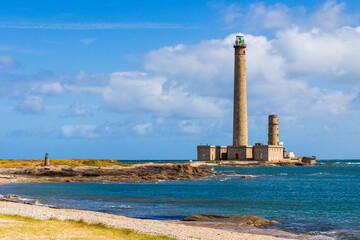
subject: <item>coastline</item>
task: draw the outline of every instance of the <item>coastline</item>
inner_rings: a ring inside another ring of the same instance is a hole
[[[188,163],[162,163],[158,164],[150,163],[144,163],[142,164],[135,164],[129,167],[113,166],[104,167],[84,166],[50,165],[50,166],[18,167],[7,167],[9,168],[0,167],[0,183],[24,183],[47,182],[101,182],[105,181],[110,182],[150,182],[162,180],[164,181],[183,180],[194,180],[212,176],[210,175],[215,172],[211,168],[202,166],[193,166]]]
[[[212,176],[215,172],[212,168],[217,167],[235,167],[239,168],[250,167],[281,167],[304,166],[314,166],[311,164],[294,162],[274,162],[242,161],[238,162],[230,161],[213,162],[196,161],[192,162],[174,162],[154,163],[150,162],[144,163],[133,163],[127,167],[114,165],[105,167],[87,166],[54,165],[46,166],[39,165],[28,167],[0,167],[0,184],[11,183],[24,183],[47,182],[100,182],[104,181],[113,182],[142,182],[184,180],[194,180],[201,179]]]
[[[61,209],[43,206],[39,206],[15,202],[0,201],[0,213],[30,217],[43,220],[53,218],[61,220],[71,219],[76,220],[82,220],[88,223],[102,223],[106,225],[118,228],[125,228],[135,230],[144,233],[160,235],[164,235],[180,239],[193,240],[232,240],[237,239],[260,240],[279,240],[292,239],[288,238],[276,237],[262,234],[244,233],[198,226],[180,224],[168,221],[150,220],[137,219],[123,216],[98,212],[70,209]]]

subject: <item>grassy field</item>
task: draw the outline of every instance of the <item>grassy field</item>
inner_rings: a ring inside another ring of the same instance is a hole
[[[50,164],[53,165],[66,165],[75,167],[76,166],[86,166],[105,167],[117,165],[119,166],[128,167],[132,165],[119,162],[115,160],[110,160],[88,159],[58,159],[56,160],[50,160]],[[24,167],[41,166],[44,164],[44,160],[0,160],[0,167]]]
[[[119,229],[107,226],[103,224],[90,224],[82,221],[50,219],[48,220],[39,220],[31,218],[14,215],[10,215],[0,214],[0,238],[3,239],[72,239],[100,239],[129,240],[175,240],[177,239],[163,236],[143,234],[129,229]]]

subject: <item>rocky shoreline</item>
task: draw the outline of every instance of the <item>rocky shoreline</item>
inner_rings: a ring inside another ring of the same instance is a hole
[[[22,167],[0,167],[0,183],[38,182],[98,182],[102,181],[117,182],[141,182],[182,180],[196,180],[209,177],[213,174],[218,175],[223,175],[220,173],[218,174],[211,168],[216,167],[291,167],[305,166],[336,165],[346,166],[345,164],[337,163],[317,163],[313,164],[301,162],[271,162],[249,161],[233,162],[235,161],[215,161],[211,162],[199,161],[191,161],[186,163],[182,162],[164,163],[134,163],[129,167],[117,166],[117,165],[105,167],[81,166],[56,165],[46,166]]]
[[[144,182],[164,180],[164,181],[179,180],[194,180],[209,177],[214,172],[211,168],[191,166],[190,164],[146,164],[135,165],[132,167],[122,167],[118,166],[106,167],[92,167],[88,166],[84,167],[58,166],[42,166],[18,168],[0,168],[0,183],[33,182],[98,182],[102,181],[117,182]]]
[[[311,164],[300,162],[271,162],[245,161],[237,162],[231,161],[211,162],[196,161],[185,163],[181,162],[173,163],[136,163],[129,167],[124,167],[115,165],[106,167],[80,166],[75,167],[66,165],[37,166],[31,167],[0,167],[0,183],[38,182],[98,182],[102,181],[115,182],[147,182],[163,180],[165,181],[180,180],[195,180],[209,177],[216,172],[212,168],[214,167],[282,167],[305,166],[313,166]],[[334,165],[334,163],[322,164],[317,163],[314,165]]]

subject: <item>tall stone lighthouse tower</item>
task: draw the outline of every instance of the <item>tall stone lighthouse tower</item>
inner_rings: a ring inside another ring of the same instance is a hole
[[[246,64],[245,62],[246,46],[243,35],[237,35],[235,45],[234,44],[235,52],[234,79],[234,99],[233,122],[233,147],[248,146],[248,138],[247,115],[247,105],[246,82]]]

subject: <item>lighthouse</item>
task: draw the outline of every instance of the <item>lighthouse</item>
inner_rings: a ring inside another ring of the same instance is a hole
[[[247,115],[247,105],[246,82],[246,63],[245,59],[246,53],[246,46],[243,35],[237,35],[236,40],[234,46],[235,51],[234,68],[234,94],[233,117],[233,147],[248,146],[248,138]]]
[[[291,153],[284,148],[283,143],[279,141],[279,133],[278,129],[279,123],[277,115],[270,115],[268,125],[268,145],[264,145],[263,143],[256,143],[253,146],[248,144],[247,104],[246,68],[246,46],[243,34],[237,34],[234,45],[234,94],[233,98],[234,102],[233,109],[233,138],[232,145],[225,146],[211,145],[197,145],[197,160],[202,161],[229,160],[232,161],[252,161],[260,164],[266,162],[280,163],[281,162],[288,162],[292,163],[293,159],[298,162],[302,162],[306,164],[314,164],[316,160],[316,157],[302,157],[294,158]]]

